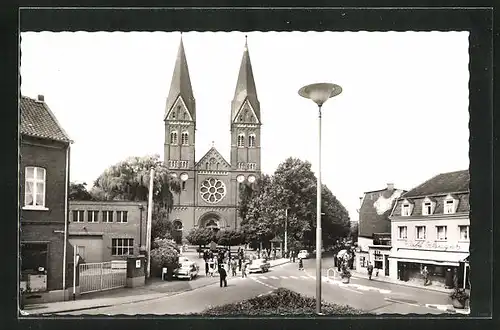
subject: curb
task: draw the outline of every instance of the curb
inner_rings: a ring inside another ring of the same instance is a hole
[[[449,313],[458,314],[469,315],[470,313],[470,309],[464,309],[462,310],[456,309],[451,305],[441,305],[429,304],[425,304],[425,307],[439,310],[445,312]]]
[[[192,291],[211,285],[217,284],[216,282],[212,283],[205,284],[195,288],[190,288],[182,291],[176,292],[169,294],[168,293],[162,296],[149,298],[130,301],[113,304],[96,305],[78,308],[66,309],[56,311],[46,312],[31,313],[25,310],[22,310],[22,313],[26,313],[26,315],[20,315],[23,316],[48,316],[60,313],[64,313],[71,312],[86,310],[92,310],[102,308],[117,306],[154,300],[173,296],[187,292]]]

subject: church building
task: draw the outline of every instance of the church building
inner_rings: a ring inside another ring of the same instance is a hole
[[[231,136],[230,159],[226,160],[214,146],[203,156],[197,160],[195,143],[196,139],[196,103],[191,84],[184,46],[181,38],[169,93],[167,98],[164,118],[165,126],[164,160],[173,176],[179,178],[181,186],[181,194],[174,194],[174,206],[170,218],[173,222],[174,228],[185,235],[194,227],[206,227],[214,230],[227,229],[239,229],[241,220],[238,215],[239,193],[240,184],[253,184],[261,173],[261,121],[260,106],[255,85],[247,42],[245,44],[231,109],[227,109],[230,120],[230,132]],[[201,111],[213,111],[208,108]],[[219,129],[225,129],[224,124]]]

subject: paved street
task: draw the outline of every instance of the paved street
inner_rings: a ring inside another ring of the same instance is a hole
[[[252,274],[246,279],[228,276],[228,288],[220,288],[218,283],[211,284],[191,291],[144,301],[108,307],[64,313],[58,315],[88,315],[105,314],[109,315],[126,314],[130,315],[139,314],[184,314],[200,312],[210,306],[220,305],[235,302],[265,294],[274,289],[280,287],[287,288],[311,297],[315,297],[314,259],[305,260],[305,271],[299,271],[297,263],[291,263],[273,268],[266,274]],[[352,278],[350,284],[344,285],[338,282],[328,281],[323,277],[322,285],[323,300],[334,303],[349,305],[367,312],[376,314],[389,313],[403,314],[410,313],[427,314],[425,313],[440,314],[444,311],[426,307],[426,304],[444,305],[449,304],[447,294],[393,284],[370,281],[358,278]]]

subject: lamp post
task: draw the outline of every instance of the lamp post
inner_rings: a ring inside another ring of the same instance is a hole
[[[143,233],[142,235],[143,225],[143,218],[142,214],[143,214],[144,207],[141,203],[139,206],[140,214],[140,218],[139,235],[139,251],[142,247],[142,241]]]
[[[317,83],[302,87],[298,92],[300,96],[310,99],[318,105],[318,125],[319,129],[318,140],[319,145],[318,154],[318,164],[317,187],[317,208],[316,241],[316,313],[321,315],[321,250],[322,244],[321,239],[322,235],[321,230],[321,193],[322,189],[321,182],[321,129],[322,105],[330,98],[338,95],[342,92],[342,88],[337,85],[329,83]]]

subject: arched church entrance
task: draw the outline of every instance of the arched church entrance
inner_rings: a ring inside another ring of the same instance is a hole
[[[215,232],[219,231],[221,229],[225,226],[225,222],[220,214],[218,214],[214,212],[209,212],[200,217],[199,222],[199,226],[202,228],[207,228]]]

